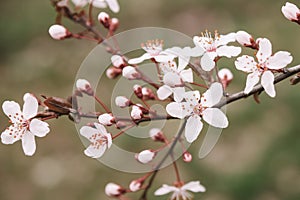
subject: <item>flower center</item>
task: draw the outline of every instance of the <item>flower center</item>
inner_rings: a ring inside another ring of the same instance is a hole
[[[142,43],[141,46],[147,53],[148,53],[152,56],[156,56],[160,54],[159,53],[163,50],[163,40],[159,40],[157,39],[155,40],[150,40],[145,43],[146,44]]]
[[[13,116],[9,115],[9,118],[14,119],[14,122],[10,121],[10,123],[12,123],[12,125],[6,129],[9,131],[9,135],[13,136],[15,138],[22,138],[26,131],[27,130],[29,130],[30,120],[26,120],[22,114],[21,113],[17,113]]]
[[[94,148],[99,149],[102,145],[107,144],[107,137],[101,134],[101,133],[98,133],[94,134],[89,138],[91,142],[91,144]]]
[[[203,33],[204,32],[201,32],[201,36],[199,40],[199,42],[204,49],[208,52],[215,52],[217,48],[216,41],[218,41],[220,37],[219,33],[216,30],[213,37],[210,31],[209,33],[207,30]]]

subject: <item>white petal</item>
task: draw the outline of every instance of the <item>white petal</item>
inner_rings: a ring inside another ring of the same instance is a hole
[[[29,119],[36,116],[38,109],[38,102],[36,98],[32,95],[26,95],[26,98],[24,94],[24,101],[23,110],[23,114],[25,119]]]
[[[92,158],[100,158],[104,153],[106,149],[106,145],[100,145],[99,148],[95,148],[95,147],[91,145],[84,151],[85,155],[86,155]]]
[[[218,48],[217,47],[216,53],[217,51],[217,55],[221,57],[224,56],[228,58],[234,57],[239,55],[241,53],[241,49],[240,47],[230,46],[222,46]]]
[[[200,116],[196,115],[193,115],[188,118],[185,128],[185,137],[187,141],[187,142],[191,143],[196,140],[200,133],[203,127],[203,122],[202,124]]]
[[[256,70],[256,66],[257,64],[254,59],[253,57],[247,55],[243,55],[243,56],[237,58],[236,62],[235,60],[235,65],[237,69],[242,71],[247,72],[249,73],[254,71]]]
[[[202,55],[205,51],[202,47],[198,46],[196,46],[192,48],[188,47],[187,48],[187,49],[184,48],[183,50],[186,52],[185,55],[190,55],[192,57],[197,57]]]
[[[215,62],[210,57],[208,54],[209,53],[205,53],[201,58],[200,64],[203,70],[207,71],[211,71],[214,67],[215,66]]]
[[[290,54],[289,52],[283,51],[279,51],[269,58],[266,64],[269,69],[281,69],[285,67],[292,62],[293,58]]]
[[[34,135],[29,131],[28,131],[23,135],[22,140],[22,147],[25,154],[25,155],[30,156],[31,156],[35,153],[36,149],[36,145]]]
[[[188,106],[184,103],[171,102],[173,103],[169,103],[166,107],[166,110],[168,114],[174,117],[182,119],[189,113],[186,112],[186,108],[185,110],[182,109],[182,105],[184,106]]]
[[[88,0],[72,0],[72,1],[76,7],[84,7],[88,2]]]
[[[229,33],[225,35],[220,35],[220,36],[219,40],[216,40],[215,42],[217,47],[223,45],[225,45],[231,42],[234,42],[236,39],[236,33]]]
[[[248,33],[244,31],[238,31],[236,34],[236,41],[242,45],[244,46],[248,46],[252,45],[251,41],[254,41],[252,36]]]
[[[89,126],[83,126],[82,128],[81,126],[80,133],[80,134],[88,139],[93,135],[98,133],[98,130]]]
[[[20,137],[16,137],[16,139],[13,134],[9,134],[11,133],[10,131],[6,129],[3,133],[2,131],[1,138],[1,142],[4,144],[12,144],[20,139]]]
[[[13,101],[5,101],[2,105],[3,112],[8,116],[13,123],[17,120],[14,117],[14,116],[16,113],[20,114],[21,112],[19,104]]]
[[[182,81],[180,76],[176,73],[174,72],[170,72],[166,74],[165,74],[163,78],[164,85],[165,84],[169,86],[174,87],[182,85]]]
[[[226,128],[228,125],[228,120],[226,116],[220,109],[216,108],[208,108],[203,111],[203,120],[204,120],[209,124],[215,127],[220,128]]]
[[[265,71],[262,75],[261,79],[261,83],[267,94],[271,97],[275,97],[276,95],[276,93],[274,85],[274,76],[272,72],[270,71]]]
[[[145,60],[152,58],[152,56],[148,53],[146,53],[141,56],[137,58],[135,58],[128,60],[128,63],[131,64],[138,64],[144,61]]]
[[[154,194],[157,196],[168,194],[168,193],[173,192],[178,190],[179,189],[173,186],[169,186],[165,184],[161,187],[162,188],[157,189]]]
[[[166,99],[172,94],[172,90],[170,86],[164,85],[160,87],[157,91],[158,98],[161,100],[165,100]]]
[[[184,70],[183,69],[180,73],[180,75],[183,81],[185,82],[192,83],[193,81],[193,74],[192,69],[188,68],[190,69]]]
[[[208,107],[212,107],[213,106],[219,102],[223,96],[223,89],[222,84],[216,82],[212,84],[209,89],[205,92],[201,98],[201,102],[202,106]]]
[[[101,124],[97,123],[94,123],[95,126],[98,131],[98,133],[105,134],[107,133],[107,131],[105,127]]]
[[[181,187],[183,188],[180,189],[184,190],[188,190],[192,192],[205,192],[206,190],[204,186],[200,184],[200,181],[192,181],[188,183]]]
[[[156,55],[158,56],[154,56],[155,61],[159,63],[167,63],[169,61],[174,59],[174,56],[172,55]]]
[[[246,94],[250,93],[253,88],[259,81],[260,72],[256,71],[254,71],[254,72],[248,75],[247,77],[246,86],[244,90],[245,95]]]
[[[47,132],[48,134],[50,130],[48,126],[49,126],[48,123],[42,121],[37,119],[33,119],[30,123],[29,130],[30,128],[30,132],[36,136],[41,137],[43,137],[47,135]]]
[[[175,100],[177,102],[181,102],[184,97],[185,93],[185,88],[183,87],[175,87],[177,88],[173,88],[174,101]]]
[[[270,57],[272,53],[272,47],[271,43],[268,39],[264,38],[263,38],[259,40],[259,49],[256,55],[257,58],[259,63],[262,63],[266,61],[266,59]]]
[[[109,8],[114,12],[116,13],[119,12],[120,8],[118,3],[117,0],[106,0],[107,3]]]
[[[200,97],[200,92],[198,91],[189,91],[185,93],[184,97],[187,103],[193,105],[191,106],[195,106],[199,103]]]
[[[90,4],[91,2],[93,6],[97,8],[106,8],[107,6],[107,4],[102,0],[90,0]]]

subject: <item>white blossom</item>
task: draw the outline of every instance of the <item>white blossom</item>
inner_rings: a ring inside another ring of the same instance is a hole
[[[138,106],[134,105],[133,107],[132,105],[131,115],[132,119],[137,120],[141,119],[143,117],[143,113],[142,109]]]
[[[83,126],[80,130],[80,134],[85,137],[90,141],[90,144],[86,150],[84,151],[85,155],[86,155],[93,158],[100,158],[104,153],[107,149],[109,149],[112,144],[112,138],[110,133],[108,133],[103,125],[96,123],[94,123],[95,128],[88,126]]]
[[[119,185],[118,185],[114,183],[108,183],[105,188],[105,194],[110,197],[118,197],[125,193],[127,191],[124,188]]]
[[[51,37],[56,40],[60,40],[63,39],[69,35],[69,33],[67,29],[63,26],[61,25],[55,24],[51,26],[50,27],[48,31]]]
[[[140,162],[144,164],[146,164],[152,161],[154,158],[156,154],[151,150],[145,150],[143,151],[142,151],[136,155],[136,159]]]
[[[265,38],[261,38],[259,41],[259,49],[256,54],[257,62],[255,61],[253,57],[246,55],[240,57],[236,59],[235,65],[237,69],[248,73],[246,84],[244,91],[246,94],[250,93],[253,88],[259,81],[261,76],[261,83],[267,94],[271,97],[275,97],[276,93],[274,85],[274,75],[272,70],[277,70],[281,69],[285,67],[292,62],[292,57],[289,52],[283,51],[279,51],[272,56],[272,46],[269,40]]]
[[[129,184],[129,189],[133,192],[135,192],[141,189],[141,188],[143,184],[143,180],[142,182],[138,179],[139,180],[135,180],[131,181],[130,186]]]
[[[119,107],[123,108],[128,107],[131,103],[131,101],[127,98],[124,96],[117,96],[115,100],[115,104]]]
[[[122,76],[130,80],[137,79],[141,76],[140,75],[134,67],[130,66],[127,66],[123,68],[122,72]]]
[[[3,144],[12,144],[17,141],[21,139],[24,153],[28,156],[32,156],[35,153],[36,149],[35,136],[40,137],[45,137],[50,130],[48,127],[48,123],[42,121],[34,118],[37,114],[38,110],[38,102],[36,98],[28,93],[24,95],[23,100],[24,100],[23,111],[21,111],[19,104],[13,101],[5,101],[2,106],[3,111],[9,118],[12,125],[7,128],[1,135],[1,140]]]
[[[282,8],[281,10],[284,16],[291,21],[293,21],[298,22],[300,17],[300,11],[298,7],[294,4],[287,2],[286,3]]]
[[[76,82],[76,88],[80,91],[89,95],[93,95],[94,93],[93,89],[92,89],[91,85],[87,80],[83,79],[78,79]]]
[[[115,122],[115,119],[111,113],[103,113],[105,114],[101,114],[98,118],[99,123],[103,125],[110,126]]]
[[[205,50],[205,52],[201,58],[200,64],[203,69],[203,70],[208,71],[212,70],[215,66],[215,61],[213,60],[217,57],[222,57],[224,56],[230,58],[238,55],[242,52],[240,47],[231,46],[227,46],[228,43],[236,41],[235,40],[236,33],[230,33],[226,35],[219,35],[216,31],[214,38],[212,37],[211,33],[206,32],[204,35],[202,32],[202,36],[194,36],[193,40],[195,44],[201,47]]]
[[[179,199],[186,200],[191,200],[193,199],[193,195],[189,192],[199,193],[197,192],[205,192],[206,190],[204,186],[200,184],[200,181],[192,181],[188,183],[181,186],[170,186],[165,184],[160,188],[156,190],[154,194],[157,196],[165,195],[169,193],[172,193],[170,200],[181,200]]]
[[[185,128],[185,137],[190,143],[196,140],[201,130],[202,130],[203,124],[200,119],[202,119],[212,126],[219,128],[226,128],[228,125],[228,121],[226,116],[220,109],[212,107],[220,101],[223,95],[223,90],[221,84],[216,82],[212,84],[208,90],[200,97],[200,91],[190,91],[185,93],[184,97],[185,101],[183,102],[173,102],[168,104],[166,108],[168,114],[174,117],[182,119],[188,116],[187,122]]]
[[[106,8],[108,6],[112,11],[116,13],[119,12],[120,8],[117,0],[72,0],[73,4],[77,7],[84,7],[88,4],[90,3],[91,4],[95,7],[100,8]]]
[[[122,57],[118,55],[114,55],[111,57],[111,61],[113,65],[114,66],[118,68],[124,65],[125,63]]]

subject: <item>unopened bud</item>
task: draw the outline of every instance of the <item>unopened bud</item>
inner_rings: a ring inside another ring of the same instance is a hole
[[[141,179],[139,179],[131,181],[130,186],[129,184],[129,189],[133,192],[135,192],[141,189],[143,185],[145,179],[143,178]]]
[[[249,48],[257,49],[258,47],[255,41],[251,35],[244,31],[238,31],[236,34],[236,41],[242,45],[246,47],[251,47]]]
[[[227,88],[228,84],[229,85],[233,78],[233,74],[232,73],[229,69],[225,68],[221,69],[218,73],[218,76],[220,79],[224,88]]]
[[[106,70],[106,75],[109,79],[113,79],[117,77],[121,74],[122,74],[122,69],[114,67],[111,67]]]
[[[122,57],[118,55],[114,55],[111,57],[111,61],[114,67],[115,66],[117,68],[122,68],[125,64],[125,63]]]
[[[142,94],[144,98],[145,99],[149,99],[154,100],[155,98],[155,96],[153,92],[150,88],[143,87],[142,90]]]
[[[115,123],[115,119],[111,113],[107,113],[100,115],[98,118],[99,123],[103,125],[110,126],[114,123]]]
[[[161,142],[165,142],[166,141],[162,131],[160,129],[156,128],[152,128],[149,132],[149,134],[152,140]]]
[[[61,25],[55,24],[50,27],[48,31],[51,37],[56,40],[61,40],[65,38],[66,38],[72,34],[65,28],[65,27]]]
[[[116,124],[116,128],[121,129],[126,127],[127,125],[125,122],[121,121],[117,121]]]
[[[107,196],[112,197],[117,197],[121,196],[121,195],[126,193],[126,189],[125,189],[119,185],[118,185],[114,183],[108,183],[105,188],[105,192]]]
[[[112,18],[110,22],[110,28],[109,26],[110,31],[114,32],[118,29],[119,25],[119,20],[116,18]]]
[[[108,29],[110,26],[110,16],[105,12],[100,12],[98,15],[98,20],[104,27]]]
[[[137,85],[134,85],[133,89],[136,96],[141,99],[143,97],[142,88],[140,85],[136,84]]]
[[[117,96],[115,100],[116,105],[119,107],[124,108],[130,106],[132,104],[130,100],[124,96]]]
[[[131,116],[134,120],[138,120],[142,118],[143,117],[143,113],[142,109],[138,106],[134,106],[136,105],[132,106],[131,115]]]
[[[146,164],[152,161],[154,158],[156,154],[151,150],[145,150],[143,151],[142,151],[136,155],[136,159],[140,162],[144,164]]]
[[[294,4],[287,2],[286,3],[284,7],[283,5],[281,10],[284,16],[289,20],[295,22],[299,24],[300,20],[300,11],[298,7]]]
[[[188,163],[192,161],[192,155],[188,152],[186,151],[183,155],[183,161]]]
[[[122,73],[122,75],[126,78],[130,80],[138,79],[140,78],[140,74],[138,73],[134,67],[130,66],[125,66],[127,67],[123,68]]]
[[[93,96],[94,94],[94,92],[91,86],[91,85],[87,80],[83,79],[78,79],[76,82],[76,87],[79,91],[87,94],[88,95]]]

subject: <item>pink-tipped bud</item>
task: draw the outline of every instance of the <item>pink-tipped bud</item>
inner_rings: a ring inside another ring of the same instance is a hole
[[[146,164],[150,162],[154,159],[155,155],[156,155],[154,151],[153,153],[153,150],[146,150],[142,151],[140,153],[136,154],[136,159],[141,163]]]
[[[218,73],[218,76],[220,79],[224,88],[227,88],[228,84],[229,85],[233,78],[233,74],[232,73],[229,69],[225,68],[221,69]]]
[[[115,123],[115,119],[113,115],[110,113],[107,113],[100,115],[98,118],[99,123],[103,125],[110,126]]]
[[[126,189],[125,189],[119,185],[118,185],[114,183],[108,183],[105,188],[105,192],[107,196],[112,197],[118,197],[126,193]]]
[[[138,73],[134,67],[130,66],[125,66],[127,67],[123,68],[122,73],[123,77],[124,77],[130,80],[139,79],[140,77],[140,73]]]
[[[136,105],[132,106],[131,115],[132,119],[137,120],[141,119],[143,116],[143,110],[138,106],[134,106]]]
[[[156,128],[152,128],[149,132],[149,134],[152,140],[162,142],[164,143],[166,141],[162,131],[160,129]]]
[[[100,12],[98,15],[98,20],[104,27],[108,29],[110,26],[110,16],[105,12]]]
[[[141,189],[143,185],[145,179],[143,178],[139,178],[141,179],[137,179],[132,181],[131,182],[129,186],[129,189],[133,192],[135,192]]]
[[[111,57],[111,61],[114,67],[119,68],[120,68],[124,67],[125,63],[122,57],[118,55],[114,55]]]
[[[300,24],[300,12],[299,8],[295,5],[291,3],[287,2],[286,3],[284,7],[283,5],[281,10],[284,16],[289,20],[297,23]]]
[[[238,31],[236,34],[236,41],[242,45],[246,47],[251,47],[249,48],[257,49],[258,47],[253,37],[248,33],[244,31]]]
[[[111,67],[106,70],[106,76],[110,79],[112,79],[117,78],[121,73],[122,75],[122,69],[114,67]]]
[[[126,127],[127,125],[125,122],[121,121],[117,121],[116,124],[116,128],[121,129]]]
[[[114,32],[118,29],[119,25],[119,20],[116,18],[112,18],[110,22],[110,25],[109,30],[113,32]]]
[[[56,24],[55,24],[51,26],[48,31],[51,37],[56,40],[61,40],[65,38],[66,38],[72,34],[64,27],[64,26]]]
[[[145,100],[150,100],[148,99],[154,100],[155,98],[155,96],[153,92],[150,88],[143,87],[142,89],[142,93]]]
[[[188,163],[192,161],[192,155],[188,152],[186,151],[183,155],[183,161]]]
[[[83,79],[78,79],[76,82],[76,87],[78,91],[79,89],[79,91],[91,96],[95,95],[94,94],[94,92],[92,88],[90,83],[87,80]]]
[[[132,105],[131,101],[127,98],[124,96],[117,96],[115,100],[115,104],[119,107],[124,108],[129,106]]]
[[[134,85],[133,89],[136,96],[141,99],[143,98],[142,87],[140,85],[136,84],[137,85]]]

